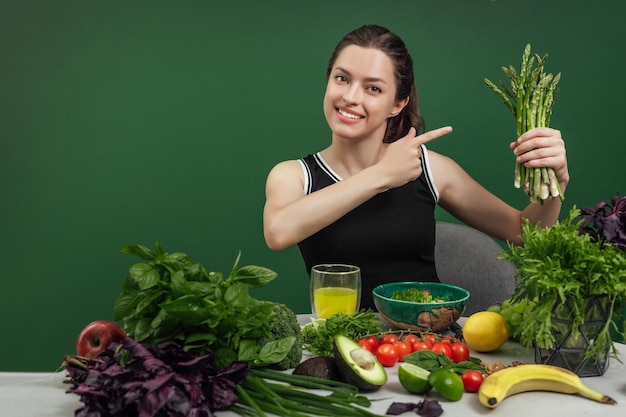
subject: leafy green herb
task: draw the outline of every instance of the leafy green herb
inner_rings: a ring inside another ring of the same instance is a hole
[[[450,369],[460,375],[467,370],[476,370],[480,372],[484,372],[480,359],[471,357],[466,361],[456,363],[443,354],[439,354],[429,350],[420,350],[405,356],[404,361],[430,371],[437,369]]]
[[[344,314],[342,313],[333,315],[325,319],[314,319],[302,328],[302,340],[304,348],[313,354],[320,356],[333,356],[334,352],[334,340],[336,335],[344,335],[354,340],[369,334],[373,334],[382,332],[382,324],[381,319],[370,310],[366,310],[353,315]]]
[[[443,302],[447,300],[442,297],[435,297],[429,292],[431,291],[416,289],[418,288],[409,288],[405,290],[393,291],[391,298],[403,301],[415,302],[420,303]]]
[[[173,340],[181,343],[185,350],[200,354],[213,353],[216,367],[221,368],[235,361],[244,361],[253,365],[262,366],[280,361],[286,356],[295,342],[295,337],[272,340],[262,346],[258,340],[270,338],[275,312],[273,303],[256,300],[249,293],[250,288],[262,287],[276,278],[277,274],[266,268],[254,265],[239,267],[239,254],[229,275],[225,276],[219,272],[208,272],[203,265],[193,262],[185,253],[166,253],[158,241],[154,252],[142,245],[130,245],[123,248],[122,253],[137,256],[148,262],[132,264],[114,306],[114,320],[123,320],[128,333],[137,341],[151,345]]]
[[[523,247],[510,244],[500,257],[514,263],[517,269],[516,288],[511,300],[514,304],[526,299],[530,301],[525,316],[526,320],[519,326],[519,339],[522,346],[531,347],[535,342],[539,348],[551,349],[556,341],[552,330],[557,328],[553,320],[554,312],[567,303],[571,309],[572,321],[569,331],[574,335],[580,335],[579,325],[585,321],[586,306],[597,296],[606,296],[611,316],[619,300],[626,295],[626,253],[614,245],[607,245],[595,240],[588,234],[579,232],[581,221],[576,221],[580,216],[580,210],[575,207],[569,211],[569,217],[549,227],[543,228],[526,221],[522,228]],[[605,326],[601,328],[587,350],[586,357],[597,359],[603,354],[607,341],[611,346],[613,355],[616,356],[616,351],[610,336],[610,328],[613,320],[608,320]]]

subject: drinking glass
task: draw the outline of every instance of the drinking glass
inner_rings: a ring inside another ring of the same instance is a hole
[[[360,304],[361,292],[361,279],[360,268],[356,266],[343,264],[321,264],[313,267],[310,276],[310,295],[312,310],[313,314],[318,318],[326,318],[337,313],[343,313],[352,315],[358,312]]]

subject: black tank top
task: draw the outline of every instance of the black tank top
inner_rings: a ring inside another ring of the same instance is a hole
[[[361,267],[362,287],[361,308],[375,309],[371,294],[373,288],[382,283],[400,281],[439,281],[436,273],[434,260],[435,226],[434,211],[439,197],[431,176],[426,147],[422,145],[422,161],[423,173],[418,179],[400,187],[384,191],[352,210],[341,218],[298,244],[308,272],[315,264],[328,263],[345,263]],[[305,193],[309,194],[341,180],[318,152],[299,160],[305,173]]]

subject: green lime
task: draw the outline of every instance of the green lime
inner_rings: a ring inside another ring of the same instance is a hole
[[[450,369],[438,369],[432,371],[428,377],[428,381],[436,391],[440,393],[444,397],[452,401],[458,401],[463,397],[464,387],[461,377]]]
[[[418,394],[423,394],[428,392],[432,387],[428,380],[430,373],[428,370],[412,364],[406,363],[402,363],[398,369],[398,375],[399,381],[404,388],[411,393]]]

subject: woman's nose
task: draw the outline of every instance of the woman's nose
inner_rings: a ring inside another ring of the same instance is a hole
[[[352,84],[344,91],[343,98],[344,102],[348,104],[354,104],[359,102],[361,98],[361,90],[356,84]]]

